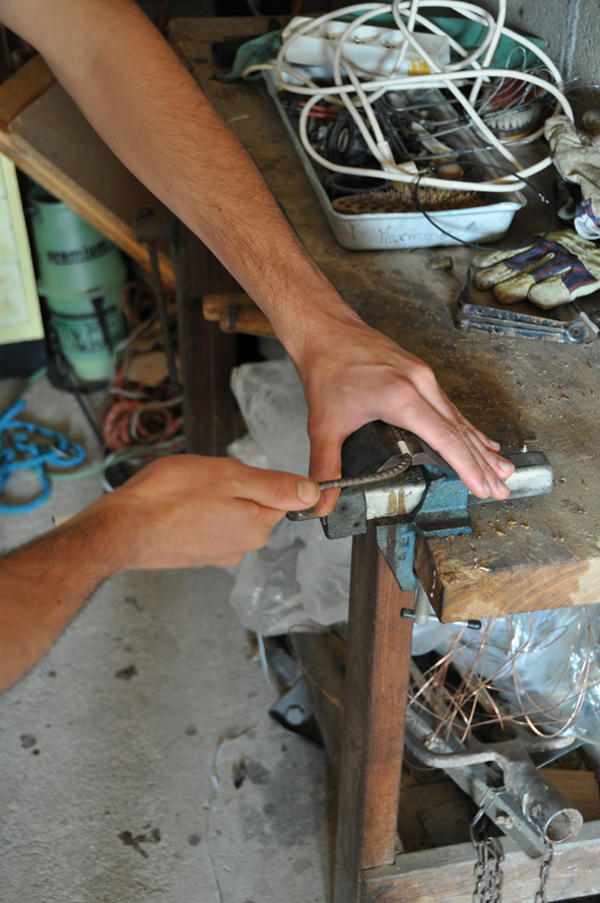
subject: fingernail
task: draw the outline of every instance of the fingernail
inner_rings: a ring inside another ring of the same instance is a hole
[[[502,481],[498,479],[496,481],[496,485],[499,492],[505,495],[508,491],[506,484]]]
[[[298,498],[305,504],[310,505],[315,504],[320,495],[320,490],[316,483],[308,480],[303,480],[298,482],[297,491]]]
[[[513,468],[512,464],[506,460],[500,459],[499,462],[499,467],[502,472],[508,475],[512,472]]]
[[[491,490],[489,485],[485,479],[482,484],[482,490],[486,497],[491,495]]]

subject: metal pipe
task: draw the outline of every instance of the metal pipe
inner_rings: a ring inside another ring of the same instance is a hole
[[[559,791],[543,777],[530,757],[529,752],[573,746],[575,737],[533,738],[527,744],[519,736],[507,741],[484,745],[472,740],[467,747],[454,736],[443,738],[433,735],[432,729],[424,715],[409,708],[407,713],[405,738],[408,749],[423,764],[446,771],[449,777],[471,796],[479,807],[484,799],[486,813],[504,831],[520,843],[529,855],[538,856],[544,852],[542,837],[553,843],[562,843],[577,835],[583,824],[583,817]],[[497,774],[490,773],[489,764],[497,765],[502,771],[504,780],[503,786],[498,786]]]

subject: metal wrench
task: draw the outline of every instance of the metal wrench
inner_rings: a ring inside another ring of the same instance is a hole
[[[466,277],[457,300],[457,310],[455,325],[460,329],[467,329],[471,328],[483,330],[495,335],[502,335],[533,338],[548,341],[577,344],[582,343],[588,336],[586,325],[581,320],[561,321],[549,318],[525,314],[500,308],[486,307],[473,304],[468,301],[468,293],[470,282],[470,269]]]

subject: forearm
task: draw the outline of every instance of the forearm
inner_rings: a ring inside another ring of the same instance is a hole
[[[0,692],[20,678],[39,659],[65,628],[95,588],[106,578],[123,568],[125,543],[118,540],[123,525],[120,518],[114,517],[110,500],[100,501],[61,527],[0,559]]]
[[[56,639],[101,581],[123,570],[214,566],[229,567],[239,563],[246,551],[263,546],[275,524],[288,509],[298,510],[315,504],[319,496],[318,487],[298,475],[249,467],[233,459],[178,455],[151,462],[114,492],[104,496],[59,528],[0,560],[0,692],[24,674]]]
[[[275,330],[294,358],[299,358],[308,335],[318,333],[319,320],[325,316],[354,317],[303,249],[245,151],[156,30],[134,3],[123,0],[90,0],[84,4],[63,0],[54,4],[44,4],[39,16],[52,18],[53,24],[37,21],[27,37],[39,48],[60,80],[101,135],[132,172],[209,246],[269,318]],[[63,9],[69,28],[58,29],[55,24]],[[30,3],[20,0],[19,16]]]

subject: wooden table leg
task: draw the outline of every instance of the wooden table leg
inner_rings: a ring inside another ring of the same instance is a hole
[[[392,862],[394,857],[402,764],[404,720],[408,688],[408,675],[412,630],[412,622],[401,618],[401,608],[413,608],[414,593],[402,592],[392,572],[377,547],[375,526],[370,525],[365,535],[355,537],[353,544],[347,655],[344,694],[344,730],[342,742],[334,899],[336,903],[361,903],[361,870]]]
[[[222,333],[218,323],[205,321],[202,309],[203,296],[211,292],[232,290],[236,283],[197,237],[179,223],[179,239],[176,243],[176,270],[179,347],[184,399],[184,419],[187,451],[194,453],[209,455],[223,455],[234,436],[233,424],[237,408],[230,386],[231,370],[235,363],[235,335]]]

